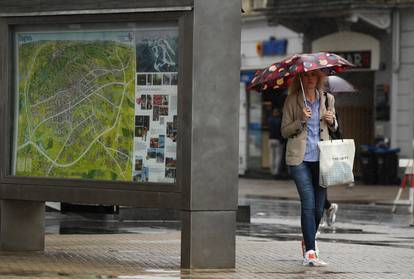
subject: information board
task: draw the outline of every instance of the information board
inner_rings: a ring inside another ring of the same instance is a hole
[[[126,181],[175,182],[177,93],[178,29],[173,27],[155,28],[128,28],[107,30],[97,29],[19,32],[15,32],[15,47],[16,91],[13,174],[19,176],[39,176],[44,177]]]

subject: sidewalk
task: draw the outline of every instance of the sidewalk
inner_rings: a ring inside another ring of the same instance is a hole
[[[337,186],[329,188],[328,192],[329,200],[333,202],[346,203],[351,203],[368,204],[372,203],[379,204],[392,204],[392,202],[396,197],[399,187],[398,185],[363,185],[358,183],[352,187],[342,186]],[[239,197],[250,197],[269,198],[295,200],[299,199],[295,184],[294,184],[293,180],[273,180],[255,179],[239,178]],[[404,199],[408,198],[408,192],[406,189],[401,197]]]
[[[148,232],[140,234],[92,235],[46,235],[46,249],[44,253],[0,253],[0,278],[118,278],[155,279],[198,278],[202,279],[249,278],[265,279],[269,278],[412,278],[414,267],[412,263],[414,256],[414,249],[338,243],[321,242],[320,247],[324,254],[324,259],[329,263],[329,267],[317,268],[302,267],[300,251],[297,241],[278,241],[261,238],[238,236],[236,243],[236,268],[229,270],[196,270],[192,271],[180,270],[180,231],[165,231],[159,230],[155,232]]]
[[[126,234],[77,234],[71,235],[47,234],[45,238],[45,253],[22,253],[0,252],[0,278],[40,278],[44,279],[63,278],[107,279],[111,278],[128,279],[236,279],[311,278],[379,278],[383,279],[400,278],[412,278],[414,253],[412,235],[413,227],[389,227],[383,224],[380,231],[378,226],[364,227],[360,224],[339,224],[336,231],[322,234],[319,238],[319,246],[324,260],[329,263],[329,267],[317,268],[303,267],[299,242],[300,236],[299,219],[296,223],[297,228],[290,232],[283,231],[284,226],[293,222],[284,217],[272,226],[260,221],[245,228],[246,235],[241,235],[239,226],[236,241],[236,268],[227,270],[180,270],[180,231],[175,229],[145,227],[136,233]],[[337,202],[348,203],[387,203],[394,199],[398,186],[357,185],[353,187],[334,187],[329,190],[330,199]],[[298,200],[295,184],[290,180],[264,180],[239,178],[239,198],[253,197]],[[282,232],[276,232],[283,240],[272,238],[273,228],[282,228]],[[263,226],[255,235],[250,233],[254,226]],[[349,230],[344,230],[347,226],[351,226]]]

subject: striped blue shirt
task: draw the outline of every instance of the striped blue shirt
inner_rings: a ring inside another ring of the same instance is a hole
[[[306,105],[310,108],[312,112],[312,116],[307,122],[307,135],[306,148],[304,157],[304,161],[313,162],[319,161],[319,152],[317,144],[320,140],[320,117],[319,113],[320,105],[320,95],[318,91],[316,94],[316,99],[312,102],[306,100]]]

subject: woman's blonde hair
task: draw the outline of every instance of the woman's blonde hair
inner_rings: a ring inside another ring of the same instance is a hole
[[[299,73],[301,74],[296,75],[288,89],[288,95],[295,94],[296,94],[299,92],[301,92],[301,88],[299,76],[302,76],[303,79],[303,73]],[[325,75],[322,71],[318,70],[313,70],[318,73],[318,80],[316,85],[316,89],[320,92],[324,91],[326,82],[326,79]]]

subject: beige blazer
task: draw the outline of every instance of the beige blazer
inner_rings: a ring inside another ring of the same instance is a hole
[[[302,124],[301,117],[303,113],[304,103],[303,94],[299,93],[297,94],[291,94],[286,98],[283,109],[283,114],[281,128],[282,136],[287,139],[286,154],[286,165],[296,166],[303,162],[306,147],[307,133],[306,124]],[[321,92],[320,101],[320,111],[319,115],[320,119],[320,140],[329,140],[328,123],[322,118],[326,111],[325,104],[325,92]],[[334,97],[329,93],[327,95],[329,108],[330,106],[335,114]],[[330,127],[329,127],[329,129],[335,129]]]

